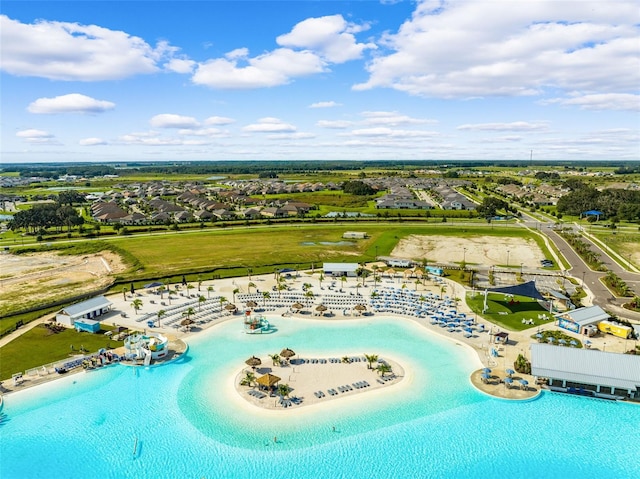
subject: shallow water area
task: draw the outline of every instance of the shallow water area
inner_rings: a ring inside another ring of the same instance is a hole
[[[271,477],[329,478],[340,477],[523,477],[632,477],[640,467],[636,441],[611,441],[599,433],[614,430],[616,437],[634,438],[640,418],[640,406],[547,394],[534,401],[518,403],[489,398],[469,386],[469,373],[480,366],[473,351],[432,334],[410,320],[371,318],[343,321],[270,317],[278,332],[270,335],[244,335],[241,317],[221,324],[189,339],[190,350],[179,362],[149,369],[118,366],[67,377],[50,384],[7,396],[0,428],[1,451],[0,477],[22,478],[49,477]],[[359,354],[388,354],[414,372],[397,389],[347,397],[304,408],[268,411],[249,406],[235,391],[233,379],[247,357],[281,351],[285,346],[293,349],[301,356]]]

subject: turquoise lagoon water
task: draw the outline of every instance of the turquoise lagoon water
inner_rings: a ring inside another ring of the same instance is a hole
[[[34,389],[6,397],[0,429],[0,477],[5,478],[281,478],[307,478],[552,477],[635,478],[640,467],[639,406],[548,393],[529,402],[512,402],[490,398],[476,391],[469,383],[469,373],[480,365],[474,352],[451,341],[443,340],[412,321],[380,318],[336,322],[273,317],[276,333],[264,335],[243,335],[241,319],[222,323],[191,339],[189,353],[176,363],[147,369],[116,366],[102,370],[70,376]],[[394,387],[324,404],[260,414],[238,397],[232,385],[247,356],[274,353],[285,347],[293,348],[301,357],[326,357],[368,353],[390,357],[404,365],[407,375],[404,385]]]

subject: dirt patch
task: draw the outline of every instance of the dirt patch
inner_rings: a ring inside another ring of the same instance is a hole
[[[126,266],[118,254],[108,251],[97,254],[75,256],[50,253],[37,253],[25,255],[0,254],[0,270],[2,274],[0,281],[0,314],[5,314],[37,304],[51,301],[55,299],[81,294],[110,284],[114,275],[125,270]]]
[[[496,265],[504,266],[508,265],[513,267],[522,265],[528,267],[540,267],[540,260],[544,259],[544,255],[534,240],[528,240],[523,238],[484,236],[477,236],[469,238],[462,238],[453,236],[417,235],[413,235],[401,239],[391,253],[391,256],[419,261],[427,259],[429,263],[450,264],[458,264],[464,260],[469,264],[474,264],[487,266]]]

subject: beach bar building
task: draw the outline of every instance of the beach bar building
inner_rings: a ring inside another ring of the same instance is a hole
[[[531,346],[531,374],[538,378],[546,378],[549,389],[559,392],[564,392],[608,399],[631,398],[640,399],[640,356],[599,351],[590,349],[572,348],[534,342]]]
[[[559,327],[578,334],[590,335],[595,326],[591,328],[591,325],[595,325],[601,321],[609,319],[610,315],[603,310],[600,306],[595,305],[593,306],[580,308],[560,313],[555,315]]]
[[[103,296],[98,296],[88,300],[66,307],[57,312],[56,317],[56,321],[61,324],[71,327],[76,327],[76,321],[85,326],[81,326],[82,330],[91,330],[96,326],[83,320],[93,320],[110,311],[113,304]]]

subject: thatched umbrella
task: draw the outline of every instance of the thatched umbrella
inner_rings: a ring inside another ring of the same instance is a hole
[[[292,350],[288,348],[284,348],[280,353],[280,356],[285,358],[288,359],[294,356],[295,356],[296,353]]]
[[[269,373],[266,374],[257,378],[256,382],[260,385],[268,388],[273,386],[279,382],[282,379],[278,377]]]
[[[246,360],[245,362],[246,364],[254,369],[258,366],[262,364],[262,363],[261,359],[256,357],[257,356],[252,356],[252,357]]]
[[[245,303],[246,307],[251,308],[253,308],[257,307],[258,304],[254,301],[252,300],[250,300]]]
[[[300,310],[304,308],[304,307],[305,306],[298,302],[295,302],[291,307],[291,309]]]
[[[231,311],[235,311],[237,308],[235,304],[230,303],[225,306],[225,308],[226,310]]]
[[[315,308],[320,314],[324,314],[325,310],[326,312],[328,308],[325,306],[321,304]]]
[[[189,318],[184,318],[180,323],[181,326],[188,326],[194,323],[194,321],[193,320]]]
[[[366,311],[366,309],[367,309],[365,305],[361,304],[357,304],[354,308],[356,311],[361,311],[359,312]]]

